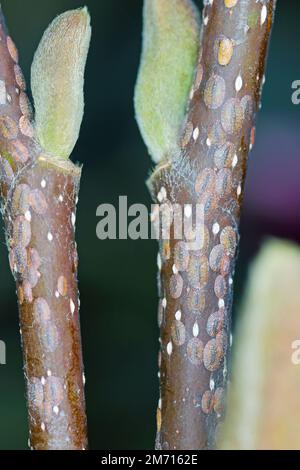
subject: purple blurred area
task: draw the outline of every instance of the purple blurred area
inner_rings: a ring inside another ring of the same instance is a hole
[[[257,130],[257,136],[254,149],[250,155],[246,182],[243,218],[243,230],[255,231],[258,237],[267,233],[300,241],[300,141],[299,122],[289,119],[285,119],[277,115],[265,115]]]

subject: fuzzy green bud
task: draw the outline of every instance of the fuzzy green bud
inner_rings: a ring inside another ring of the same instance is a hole
[[[135,92],[135,105],[136,115],[140,130],[152,158],[156,162],[162,160],[166,154],[176,148],[179,132],[185,115],[187,99],[192,82],[197,61],[197,55],[199,42],[200,26],[199,14],[191,0],[144,0],[144,13],[143,44],[141,62]]]
[[[31,71],[31,84],[35,107],[35,115],[36,137],[45,151],[62,158],[69,157],[77,141],[83,116],[84,104],[83,88],[84,84],[84,72],[91,35],[90,17],[86,8],[66,12],[58,16],[49,26],[43,36],[35,54]]]

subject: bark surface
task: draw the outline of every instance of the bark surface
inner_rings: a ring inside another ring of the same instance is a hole
[[[3,215],[11,269],[16,281],[20,318],[20,331],[22,339],[29,419],[30,447],[35,450],[58,449],[84,449],[87,445],[83,366],[81,351],[77,281],[77,253],[74,233],[77,196],[79,187],[81,169],[70,162],[44,153],[34,138],[31,106],[26,95],[26,86],[18,61],[18,52],[8,33],[1,12],[0,25],[0,177]]]
[[[167,204],[172,208],[175,203],[185,208],[185,219],[193,219],[193,228],[200,234],[201,246],[198,250],[190,249],[188,237],[180,241],[171,235],[171,239],[160,242],[159,266],[160,276],[159,325],[161,330],[159,359],[160,369],[160,397],[157,413],[157,433],[156,448],[161,449],[210,449],[214,447],[218,428],[223,419],[230,347],[230,332],[234,271],[239,236],[238,232],[248,154],[254,143],[255,129],[254,124],[260,101],[268,46],[275,9],[275,0],[258,1],[254,0],[215,0],[206,2],[203,14],[203,27],[197,68],[188,106],[188,111],[177,153],[166,157],[156,168],[149,183],[155,202]],[[204,206],[204,219],[197,227],[194,218],[197,204]],[[154,220],[160,214],[153,214]]]

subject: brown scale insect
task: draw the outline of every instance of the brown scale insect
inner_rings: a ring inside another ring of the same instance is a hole
[[[30,222],[23,216],[17,216],[13,224],[13,240],[14,244],[18,246],[25,247],[25,248],[29,245],[31,238],[31,229]]]
[[[7,36],[6,42],[7,40],[7,46],[9,53],[11,57],[15,63],[18,63],[18,51],[15,45],[15,44],[10,36]]]
[[[234,145],[229,142],[226,142],[226,143],[217,148],[217,149],[214,154],[214,162],[216,167],[221,170],[221,169],[226,168],[231,168],[232,166],[233,161],[235,153],[235,150]]]
[[[26,302],[31,303],[33,302],[33,299],[32,286],[31,282],[25,279],[20,287],[21,291],[19,291],[19,292],[23,298],[23,300],[26,300]],[[22,300],[21,305],[23,302]]]
[[[244,119],[244,115],[243,108],[239,99],[235,98],[232,98],[227,101],[222,109],[221,116],[221,121],[224,131],[228,134],[234,134],[238,132],[242,129]]]
[[[0,135],[3,139],[7,139],[9,140],[14,139],[17,137],[18,133],[18,128],[16,123],[13,119],[8,116],[0,116]]]
[[[202,364],[203,358],[203,345],[202,341],[197,338],[193,338],[189,340],[187,347],[187,354],[188,358],[192,364],[197,365],[198,365]]]
[[[214,289],[215,293],[218,298],[223,298],[225,295],[227,291],[227,285],[226,280],[224,276],[218,275],[215,281]]]
[[[232,40],[228,38],[224,37],[219,41],[217,46],[218,48],[218,62],[220,65],[227,66],[230,62],[232,58],[234,50],[234,44]]]
[[[67,280],[63,275],[59,277],[57,285],[57,289],[60,295],[64,297],[65,296],[67,295],[68,287]]]
[[[204,92],[204,101],[207,107],[211,109],[217,109],[223,104],[225,96],[226,91],[226,87],[225,80],[220,76],[213,74],[209,79],[206,84]]]
[[[205,307],[206,301],[205,292],[204,290],[189,288],[188,294],[187,297],[187,305],[190,312],[194,312],[196,314],[201,314],[203,311]]]
[[[19,140],[12,140],[14,141],[9,141],[7,144],[7,150],[12,157],[15,163],[23,165],[29,160],[29,152],[26,146]]]
[[[215,272],[219,272],[221,270],[222,262],[225,256],[225,249],[223,245],[219,244],[219,245],[214,246],[212,250],[211,251],[209,261],[210,268]]]
[[[19,126],[20,130],[23,135],[28,137],[31,138],[34,136],[34,132],[32,124],[31,125],[30,121],[27,116],[24,115],[20,117],[19,122]]]
[[[171,334],[173,342],[178,346],[180,346],[184,344],[186,335],[185,332],[185,328],[184,324],[180,321],[177,320],[173,322],[171,329]]]
[[[35,189],[30,192],[29,198],[29,202],[35,213],[39,215],[43,215],[46,213],[48,206],[46,199],[42,191],[38,189]]]
[[[225,318],[224,309],[223,311],[222,309],[218,311],[213,313],[208,317],[207,324],[207,332],[209,336],[213,337],[215,336],[224,328],[225,324]]]
[[[25,92],[22,91],[20,94],[19,99],[19,105],[21,113],[26,117],[27,117],[30,119],[32,115],[32,107],[30,102]],[[22,115],[20,118],[21,119]]]
[[[23,279],[27,281],[29,284],[31,288],[37,287],[36,286],[39,280],[40,274],[35,268],[36,267],[31,266],[28,261],[28,263],[27,267],[23,275]]]
[[[23,91],[27,90],[26,89],[26,83],[24,78],[23,73],[19,65],[17,63],[14,67],[15,79],[18,87]]]
[[[205,391],[202,397],[202,404],[201,402],[202,409],[205,414],[209,414],[212,412],[214,405],[214,399],[213,394],[210,390],[206,390],[208,391]]]
[[[237,244],[237,236],[235,230],[230,226],[226,226],[222,231],[220,235],[220,241],[223,246],[228,254],[233,257],[235,255]]]
[[[12,273],[16,272],[21,274],[26,270],[27,264],[27,251],[25,246],[22,245],[18,245],[12,248],[11,247],[10,256],[10,264]]]
[[[7,160],[0,156],[0,176],[2,184],[2,186],[8,187],[11,185],[14,175],[13,169],[12,168],[10,164]]]
[[[19,215],[25,215],[25,213],[29,210],[30,206],[29,197],[31,189],[30,188],[27,184],[21,184],[17,185],[13,193],[12,200],[12,213],[13,217],[15,217]]]
[[[216,413],[220,416],[224,414],[225,408],[225,392],[223,388],[222,387],[218,387],[215,392],[213,402],[214,400],[213,408]]]
[[[171,297],[172,297],[175,299],[179,298],[181,295],[183,288],[183,280],[180,274],[173,274],[170,280],[170,287],[169,285],[170,293]]]
[[[218,196],[223,197],[227,195],[230,193],[232,186],[232,173],[229,169],[225,168],[223,168],[217,173],[216,182],[216,187],[215,185],[216,192]]]
[[[28,253],[28,259],[29,257],[28,263],[29,267],[31,267],[37,270],[38,270],[41,265],[41,260],[39,255],[36,249],[32,248],[29,248]]]
[[[186,243],[181,241],[182,242],[178,242],[175,246],[174,253],[174,261],[176,268],[180,271],[186,271],[188,267],[189,263],[189,254]]]
[[[216,371],[220,366],[221,362],[223,358],[223,350],[219,345],[216,339],[210,339],[206,344],[204,348],[203,355],[203,363],[205,368],[210,371]]]

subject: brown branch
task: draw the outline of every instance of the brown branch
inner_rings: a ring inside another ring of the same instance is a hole
[[[179,155],[171,155],[158,166],[150,181],[150,185],[155,201],[182,205],[190,204],[194,210],[197,203],[204,205],[204,233],[201,250],[189,251],[186,241],[179,241],[173,238],[160,244],[161,272],[161,287],[159,311],[159,321],[161,329],[160,380],[161,397],[157,413],[158,430],[156,445],[158,449],[210,449],[214,447],[218,426],[223,417],[230,343],[230,331],[232,300],[232,287],[238,236],[238,229],[248,154],[254,140],[254,121],[259,105],[268,46],[275,8],[275,0],[214,0],[206,3],[203,14],[203,31],[197,72],[191,93],[189,107],[183,131]]]
[[[26,379],[31,448],[38,450],[51,449],[84,449],[87,445],[83,370],[79,322],[77,280],[77,254],[74,236],[75,209],[81,170],[70,162],[45,154],[33,137],[31,108],[25,93],[25,83],[18,62],[18,53],[6,29],[3,16],[1,13],[0,29],[0,177],[4,216],[11,269],[16,280],[19,305],[20,322],[24,360],[24,371]]]

